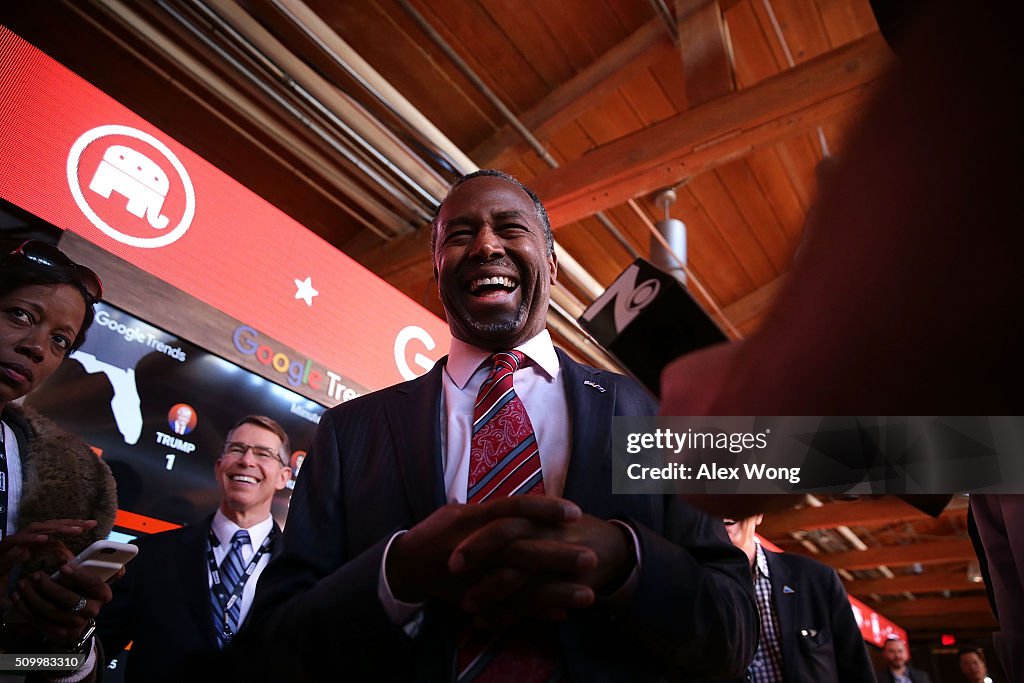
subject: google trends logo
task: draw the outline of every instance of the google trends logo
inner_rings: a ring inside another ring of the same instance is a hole
[[[67,177],[70,190],[77,205],[90,222],[109,237],[130,246],[145,248],[163,247],[180,239],[190,226],[195,214],[195,192],[190,178],[183,164],[165,144],[148,133],[124,125],[105,125],[89,130],[78,138],[71,147],[67,162]]]

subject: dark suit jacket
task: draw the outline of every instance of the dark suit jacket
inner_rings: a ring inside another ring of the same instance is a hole
[[[442,369],[446,359],[423,377],[343,403],[324,414],[291,501],[283,553],[270,564],[260,583],[253,624],[260,633],[251,646],[275,651],[253,675],[314,678],[313,671],[324,662],[333,662],[354,680],[451,680],[454,627],[450,608],[428,603],[419,637],[411,639],[389,621],[377,596],[378,577],[386,542],[395,531],[413,526],[445,503],[440,447]],[[657,680],[679,670],[707,675],[738,675],[752,656],[757,639],[756,610],[744,555],[730,545],[721,525],[675,497],[611,495],[610,429],[613,415],[655,415],[656,407],[648,394],[630,379],[577,364],[559,351],[562,375],[570,405],[572,450],[564,494],[594,516],[627,520],[639,534],[643,565],[632,603],[623,613],[611,615],[604,605],[581,611],[558,628],[563,657],[572,680]]]
[[[927,674],[922,671],[908,667],[907,672],[910,678],[913,683],[931,683],[930,678]],[[877,677],[877,683],[894,683],[894,679],[890,671],[886,668],[878,672]]]
[[[109,659],[118,656],[129,642],[134,642],[128,658],[125,680],[149,683],[164,680],[173,680],[176,668],[190,657],[218,652],[212,615],[207,560],[207,540],[212,516],[202,523],[137,539],[139,554],[126,567],[126,576],[112,584],[113,600],[102,609],[97,621],[97,632]],[[282,535],[278,532],[271,549],[272,555],[280,549]]]
[[[765,550],[772,587],[774,605],[779,622],[784,672],[787,683],[874,683],[875,677],[867,651],[842,583],[834,570],[810,558],[790,553],[777,553]]]

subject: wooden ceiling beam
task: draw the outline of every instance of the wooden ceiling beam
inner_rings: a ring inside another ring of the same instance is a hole
[[[899,625],[914,634],[913,638],[924,638],[926,634],[934,632],[943,633],[955,633],[965,640],[969,637],[966,632],[981,630],[990,638],[992,631],[997,629],[998,625],[994,617],[990,614],[979,613],[964,613],[956,616],[955,621],[951,620],[945,613],[938,613],[927,616],[911,617],[905,617],[899,620]]]
[[[895,595],[907,592],[914,593],[930,593],[948,591],[963,591],[967,592],[984,591],[985,587],[984,583],[968,581],[965,571],[949,573],[931,573],[916,575],[902,575],[890,578],[845,581],[845,586],[848,593],[858,596],[879,595]]]
[[[970,596],[951,598],[928,598],[913,600],[891,601],[869,603],[871,607],[880,613],[891,619],[898,620],[904,617],[924,617],[936,615],[942,615],[946,617],[953,614],[990,614],[991,612],[987,598],[983,596]],[[949,624],[955,623],[952,619]]]
[[[877,32],[746,88],[604,145],[558,168],[545,171],[528,182],[546,204],[554,228],[562,226],[664,187],[674,185],[759,149],[815,127],[825,120],[864,104],[869,92],[868,86],[880,77],[893,60],[892,52]]]
[[[855,107],[865,99],[864,87],[878,77],[892,56],[880,35],[873,34],[751,87],[718,99],[659,124],[603,146],[561,168],[545,172],[528,182],[545,202],[555,228],[661,188],[737,158],[760,146],[771,144],[820,123],[822,117]],[[344,251],[371,270],[384,277],[410,267],[418,277],[431,272],[428,249],[419,229],[415,235],[383,244],[379,242],[347,245]],[[637,31],[665,33],[659,22],[652,22]],[[542,106],[553,109],[567,104],[546,103]],[[559,99],[573,96],[567,92],[558,95]],[[474,151],[473,159],[482,160]]]
[[[664,58],[673,45],[661,19],[654,19],[641,26],[628,37],[570,79],[556,88],[538,103],[519,117],[524,126],[540,139],[545,139],[598,104],[642,69],[648,68]],[[506,124],[471,151],[469,156],[483,168],[505,168],[529,148],[522,138],[511,126]]]
[[[759,533],[770,538],[780,536],[798,530],[832,529],[842,526],[855,526],[878,527],[904,521],[931,519],[930,516],[898,498],[891,496],[882,498],[830,503],[820,507],[808,507],[766,515],[763,522],[758,528]],[[958,510],[950,510],[944,514],[966,515],[966,507]],[[739,306],[745,300],[741,299],[731,306]],[[726,308],[726,312],[730,320],[734,319]]]
[[[925,541],[901,546],[874,546],[862,551],[857,550],[838,553],[814,555],[815,559],[836,569],[858,570],[875,568],[883,565],[891,567],[912,565],[918,563],[923,565],[975,560],[976,556],[970,540],[966,538],[954,538],[946,540]]]
[[[718,0],[676,0],[675,5],[679,38],[678,42],[682,60],[688,106],[692,108],[733,92],[735,85],[731,44],[722,14],[722,9]]]

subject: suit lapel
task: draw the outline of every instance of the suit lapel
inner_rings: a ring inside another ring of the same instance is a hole
[[[772,588],[772,597],[778,620],[784,671],[787,679],[795,672],[799,670],[800,664],[797,657],[797,638],[801,637],[796,628],[796,611],[799,587],[795,583],[787,564],[774,552],[765,550]]]
[[[395,455],[404,486],[413,514],[413,524],[425,518],[445,502],[444,482],[441,464],[440,429],[440,410],[442,371],[447,360],[447,356],[436,363],[432,370],[420,378],[397,386],[398,396],[396,400],[387,402],[385,407],[389,429],[396,451]]]
[[[283,531],[279,526],[275,520],[273,523],[273,537],[270,549],[270,561],[284,550],[283,540]]]
[[[571,423],[571,453],[563,497],[573,500],[589,513],[602,518],[615,513],[607,508],[612,484],[611,459],[605,455],[609,448],[611,421],[614,413],[615,397],[615,386],[608,382],[604,387],[600,381],[600,371],[578,364],[557,348]]]
[[[183,532],[179,539],[182,545],[180,556],[182,565],[181,577],[183,584],[183,591],[190,611],[204,638],[211,646],[216,647],[216,636],[213,623],[212,610],[212,598],[209,582],[207,555],[208,544],[207,540],[212,516],[205,519],[203,523],[194,525]]]

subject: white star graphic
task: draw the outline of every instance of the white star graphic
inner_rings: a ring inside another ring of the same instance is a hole
[[[297,289],[295,296],[296,300],[302,299],[306,302],[308,306],[312,306],[312,299],[320,293],[312,287],[311,276],[308,276],[305,280],[293,279]]]

